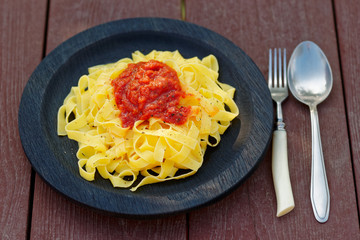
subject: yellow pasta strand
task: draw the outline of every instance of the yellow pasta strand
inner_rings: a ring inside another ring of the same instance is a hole
[[[79,173],[83,178],[89,181],[94,181],[96,171],[105,179],[109,179],[114,187],[129,188],[132,192],[144,185],[188,177],[196,173],[202,165],[207,145],[215,146],[221,141],[221,136],[230,125],[231,121],[240,113],[233,99],[235,90],[232,86],[218,81],[218,74],[219,66],[215,56],[210,55],[202,59],[195,57],[186,60],[178,51],[153,51],[145,55],[138,51],[134,52],[131,58],[124,58],[114,63],[93,66],[88,69],[89,74],[83,76],[79,79],[78,86],[73,87],[58,111],[57,131],[59,136],[65,136],[78,142],[79,146],[77,153]],[[182,88],[189,95],[180,101],[183,106],[191,106],[191,113],[186,123],[181,126],[167,123],[155,118],[136,121],[132,128],[123,128],[119,117],[120,111],[117,107],[111,81],[122,73],[129,63],[134,63],[151,60],[152,59],[161,61],[174,69],[177,72]],[[180,168],[184,173],[178,174]]]

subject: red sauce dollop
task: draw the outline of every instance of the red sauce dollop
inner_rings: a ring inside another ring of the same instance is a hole
[[[180,125],[185,123],[190,112],[190,106],[184,107],[179,105],[180,97],[185,97],[186,93],[182,89],[176,71],[164,63],[155,60],[151,60],[147,62],[131,63],[116,79],[112,80],[112,84],[114,91],[116,103],[119,109],[123,127],[132,127],[137,120],[146,120],[152,117],[159,118],[168,123]]]

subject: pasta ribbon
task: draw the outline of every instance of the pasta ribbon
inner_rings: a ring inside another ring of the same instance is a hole
[[[81,77],[77,86],[72,87],[62,106],[58,110],[57,132],[59,136],[65,136],[78,142],[79,148],[77,152],[79,174],[88,181],[94,181],[96,171],[105,179],[109,179],[114,187],[129,188],[132,192],[144,185],[188,177],[196,173],[202,165],[207,145],[214,146],[219,144],[222,135],[230,125],[232,120],[240,113],[233,99],[235,90],[232,86],[218,81],[219,64],[215,56],[209,55],[201,60],[197,57],[186,59],[177,51],[153,51],[145,55],[138,51],[134,52],[131,58],[124,58],[114,63],[94,66],[88,69],[88,74]],[[182,88],[187,94],[181,101],[182,106],[191,106],[191,112],[185,124],[175,125],[154,117],[147,120],[137,120],[133,127],[124,128],[119,117],[120,111],[117,106],[111,81],[120,75],[127,67],[129,63],[146,62],[153,59],[165,63],[176,71]]]

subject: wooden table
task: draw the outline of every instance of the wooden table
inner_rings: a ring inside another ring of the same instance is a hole
[[[360,83],[358,79],[360,73],[360,2],[355,0],[332,0],[280,1],[259,0],[255,1],[211,0],[203,1],[185,0],[186,21],[206,27],[228,38],[241,48],[253,59],[266,77],[268,69],[268,49],[276,47],[286,48],[290,54],[297,44],[305,40],[311,40],[318,44],[327,56],[333,70],[334,84],[329,98],[318,107],[325,163],[328,177],[331,199],[330,217],[327,223],[321,224],[314,219],[309,196],[311,157],[311,136],[310,115],[307,107],[290,96],[283,106],[288,135],[289,166],[296,207],[292,212],[280,218],[276,217],[276,202],[271,172],[271,149],[255,172],[244,184],[227,197],[212,205],[186,214],[151,220],[132,220],[102,215],[70,201],[50,188],[32,169],[22,149],[18,131],[17,116],[22,91],[30,75],[43,57],[63,41],[85,29],[108,21],[133,17],[160,17],[181,19],[181,0],[125,0],[121,1],[59,0],[2,0],[0,6],[0,100],[1,135],[0,202],[0,239],[294,239],[360,239],[358,202],[360,195]]]

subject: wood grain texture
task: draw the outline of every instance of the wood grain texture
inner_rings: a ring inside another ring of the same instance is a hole
[[[332,91],[328,99],[318,106],[322,142],[331,198],[330,215],[329,221],[325,224],[318,224],[313,215],[310,199],[311,137],[310,115],[308,107],[298,102],[291,95],[283,105],[284,118],[287,125],[289,164],[291,178],[295,201],[295,210],[284,217],[276,218],[276,201],[272,183],[270,154],[268,154],[263,163],[245,185],[219,204],[190,214],[189,231],[190,239],[340,239],[344,237],[348,239],[359,239],[359,229],[351,159],[346,123],[343,91],[333,14],[332,1],[267,1],[263,0],[251,1],[240,1],[224,0],[221,5],[216,1],[199,2],[194,0],[187,0],[186,5],[186,20],[211,29],[228,38],[244,50],[253,59],[265,76],[267,76],[268,58],[268,49],[276,47],[287,48],[289,58],[296,45],[305,40],[311,40],[318,44],[327,56],[333,71],[334,83]],[[253,231],[243,230],[243,226],[249,225]],[[249,217],[238,217],[241,213]]]
[[[167,18],[180,19],[180,1],[175,0],[167,1],[155,0],[157,1],[142,0],[138,1],[127,0],[119,1],[109,0],[99,1],[93,0],[89,1],[83,0],[79,1],[63,0],[55,0],[50,2],[49,22],[47,44],[47,54],[58,45],[74,35],[91,27],[107,22],[126,18],[145,17],[162,17]]]
[[[359,79],[360,71],[359,67],[360,65],[360,47],[359,43],[360,33],[360,1],[335,1],[335,12],[337,29],[339,37],[338,38],[343,79],[346,98],[346,102],[348,122],[352,151],[358,198],[360,198],[360,120],[360,83]]]
[[[184,215],[166,218],[151,220],[130,220],[112,216],[107,216],[81,206],[70,201],[65,197],[61,196],[41,180],[37,177],[36,182],[36,186],[34,198],[34,213],[31,236],[31,239],[150,239],[186,239],[186,227]]]
[[[29,204],[29,198],[31,179],[31,167],[23,152],[19,137],[17,119],[18,109],[22,91],[29,76],[36,66],[41,61],[43,45],[43,32],[45,23],[46,1],[28,1],[17,0],[15,1],[2,1],[0,5],[0,100],[1,137],[0,146],[1,151],[0,186],[0,239],[26,239],[27,231]]]
[[[73,203],[54,191],[37,176],[35,183],[33,214],[31,230],[31,239],[150,239],[186,239],[186,215],[181,215],[164,219],[141,221],[130,220],[102,215]],[[179,1],[120,1],[77,1],[65,0],[63,1],[50,1],[50,7],[47,37],[47,54],[60,43],[79,32],[91,27],[105,22],[124,18],[137,17],[157,17],[180,18],[180,8]]]

